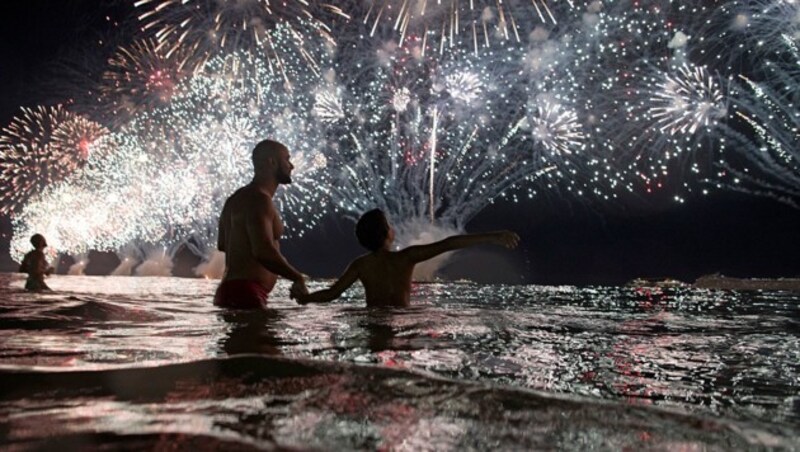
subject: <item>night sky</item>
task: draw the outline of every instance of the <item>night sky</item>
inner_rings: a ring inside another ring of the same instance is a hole
[[[469,233],[498,229],[512,229],[522,236],[521,248],[511,252],[490,248],[468,250],[459,255],[446,270],[445,274],[488,282],[563,284],[620,284],[636,277],[671,277],[690,282],[701,275],[718,272],[737,277],[800,277],[800,211],[771,200],[736,193],[713,191],[707,196],[689,197],[684,205],[671,201],[668,193],[651,199],[644,195],[608,203],[580,202],[553,194],[532,201],[513,204],[499,202],[484,211],[466,226]],[[108,36],[115,20],[129,12],[130,7],[121,1],[51,0],[0,1],[0,125],[6,126],[21,107],[56,103],[64,99],[58,90],[63,62],[87,57],[86,49],[103,47],[96,42]],[[352,234],[353,224],[332,212],[315,230],[303,237],[285,242],[284,253],[300,270],[317,277],[337,276],[349,260],[361,252]],[[15,266],[8,255],[10,220],[4,216],[0,221],[0,270],[13,270]],[[114,255],[93,255],[87,273],[107,273],[116,263]],[[197,261],[186,253],[179,253],[174,273],[187,276]]]

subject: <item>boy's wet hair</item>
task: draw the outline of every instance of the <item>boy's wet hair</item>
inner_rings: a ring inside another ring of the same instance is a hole
[[[371,251],[375,251],[381,248],[384,244],[389,233],[389,225],[384,213],[379,209],[373,209],[363,214],[359,219],[356,225],[355,233],[360,244]]]
[[[34,248],[38,248],[40,243],[46,242],[45,241],[45,239],[43,235],[37,233],[33,235],[30,239],[30,243],[32,244]]]

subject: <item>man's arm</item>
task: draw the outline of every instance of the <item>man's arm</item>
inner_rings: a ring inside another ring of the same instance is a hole
[[[359,276],[359,269],[360,265],[358,260],[351,263],[345,271],[339,278],[330,288],[314,292],[310,294],[296,296],[297,302],[301,304],[316,303],[322,303],[331,301],[337,298],[357,280]]]
[[[265,202],[257,204],[252,211],[247,214],[246,221],[246,229],[251,245],[251,251],[256,261],[269,271],[297,283],[302,283],[304,279],[303,275],[292,266],[286,260],[275,246],[273,230],[273,222],[275,218],[275,212],[271,200],[265,197]]]
[[[509,231],[497,231],[489,233],[457,235],[449,237],[445,239],[431,244],[411,246],[399,252],[406,258],[415,263],[421,262],[432,258],[440,254],[458,249],[481,244],[494,244],[510,248],[515,248],[519,242],[519,238],[517,234]]]

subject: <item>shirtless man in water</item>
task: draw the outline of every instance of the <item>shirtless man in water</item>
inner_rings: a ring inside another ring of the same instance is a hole
[[[367,307],[404,307],[409,306],[413,270],[416,264],[446,252],[481,244],[493,244],[515,249],[519,241],[518,235],[509,231],[497,231],[488,233],[456,235],[431,244],[411,246],[398,251],[392,251],[391,247],[395,236],[394,230],[381,210],[375,208],[361,216],[356,226],[356,235],[359,243],[370,251],[352,262],[341,277],[329,288],[309,294],[292,294],[300,304],[327,302],[338,297],[357,280],[363,284]]]
[[[278,185],[291,183],[291,172],[294,168],[290,161],[289,150],[282,144],[268,139],[256,144],[252,154],[255,175],[251,183],[239,189],[226,200],[219,222],[218,250],[225,252],[226,271],[215,295],[214,304],[221,307],[250,309],[265,307],[270,292],[276,283],[278,275],[293,281],[292,294],[307,294],[304,275],[289,264],[280,251],[279,241],[284,229],[280,216],[275,207],[272,200]]]

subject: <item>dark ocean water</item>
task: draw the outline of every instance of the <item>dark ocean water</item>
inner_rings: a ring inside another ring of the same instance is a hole
[[[738,292],[672,288],[493,286],[465,283],[423,284],[414,288],[412,309],[377,311],[365,309],[359,287],[330,305],[299,306],[288,299],[288,286],[279,283],[268,311],[227,312],[211,306],[216,281],[170,278],[93,277],[55,276],[49,282],[54,294],[24,293],[22,275],[0,275],[0,436],[5,446],[24,447],[118,447],[386,449],[392,450],[537,449],[795,449],[800,443],[800,294],[785,292]]]

